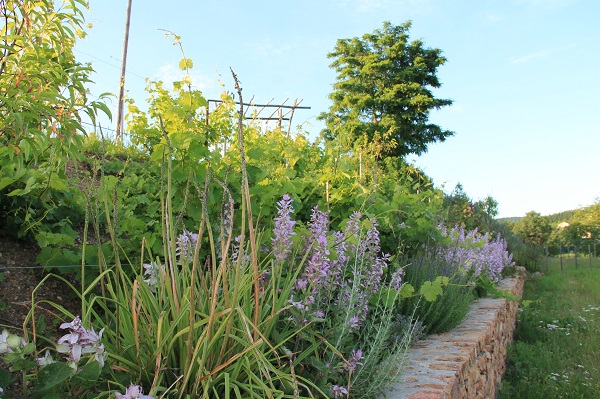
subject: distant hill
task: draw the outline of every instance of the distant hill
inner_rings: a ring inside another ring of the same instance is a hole
[[[557,224],[563,222],[570,222],[574,215],[576,211],[577,210],[568,210],[570,211],[565,211],[557,213],[550,215],[547,216],[548,221],[552,224],[556,223]]]
[[[563,222],[570,222],[574,215],[577,210],[569,210],[549,215],[545,215],[548,220],[550,224],[554,225]],[[503,223],[508,223],[510,222],[515,223],[519,221],[523,217],[506,217],[504,218],[498,218],[497,221]]]
[[[515,223],[519,221],[523,217],[507,217],[503,218],[500,218],[496,219],[498,222],[503,223],[508,223],[510,222]]]

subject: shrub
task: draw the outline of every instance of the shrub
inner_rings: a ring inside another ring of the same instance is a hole
[[[457,264],[449,262],[432,249],[403,262],[408,265],[404,267],[405,275],[404,280],[414,287],[421,286],[424,282],[432,280],[438,276],[449,276],[449,284],[445,287],[440,297],[435,301],[426,301],[420,296],[407,298],[402,301],[400,310],[402,314],[412,316],[424,325],[425,334],[434,334],[444,332],[453,328],[463,321],[469,312],[470,306],[476,297],[474,287],[470,284],[466,275],[459,273]]]

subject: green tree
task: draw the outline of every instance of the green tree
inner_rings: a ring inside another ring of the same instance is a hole
[[[435,98],[431,89],[440,87],[441,83],[436,75],[437,68],[447,62],[440,49],[427,48],[421,40],[409,41],[409,30],[412,25],[410,21],[398,26],[383,22],[383,28],[360,38],[338,40],[333,52],[327,56],[334,60],[330,66],[337,71],[337,80],[329,97],[333,103],[328,112],[320,114],[319,118],[327,123],[322,135],[326,142],[336,141],[344,149],[368,152],[378,158],[394,156],[399,157],[426,152],[429,143],[443,141],[454,133],[429,122],[429,111],[451,105],[452,100]]]
[[[579,225],[581,235],[585,237],[593,240],[597,239],[600,234],[600,201],[596,201],[596,203],[587,207],[576,210],[573,219],[573,224]]]
[[[542,247],[543,245],[549,238],[551,233],[551,227],[547,219],[540,214],[534,211],[530,211],[514,225],[514,231],[523,241],[527,245],[535,247]]]
[[[90,101],[87,97],[86,83],[90,82],[91,66],[76,62],[73,52],[76,38],[84,36],[83,9],[87,8],[87,1],[81,0],[54,1],[50,0],[1,0],[0,5],[0,96],[0,155],[0,224],[15,225],[22,235],[24,227],[31,226],[54,209],[66,187],[65,166],[68,159],[80,157],[84,130],[82,116],[87,115],[93,123],[99,110],[109,113],[108,109],[102,101]]]
[[[465,229],[470,230],[477,229],[481,232],[491,232],[493,221],[498,212],[498,204],[496,200],[490,196],[482,200],[474,201],[467,195],[460,183],[458,183],[452,193],[444,196],[444,207],[447,213],[445,222],[448,227],[458,225],[462,225]]]

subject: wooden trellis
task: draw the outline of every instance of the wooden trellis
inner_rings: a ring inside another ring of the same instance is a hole
[[[248,103],[243,103],[243,106],[247,107],[244,116],[245,119],[250,119],[264,121],[277,121],[277,125],[280,129],[283,121],[288,122],[288,136],[291,132],[292,120],[296,109],[311,109],[311,106],[301,106],[302,100],[295,99],[292,105],[286,105],[287,99],[281,104],[272,104],[273,98],[267,104],[255,104],[252,100]],[[209,124],[210,112],[210,103],[218,104],[223,102],[223,100],[208,99],[208,105],[206,108],[206,123]],[[261,116],[261,113],[268,108],[276,108],[268,117]],[[256,116],[246,116],[247,110],[250,109],[256,109]],[[239,101],[234,104],[240,105]]]

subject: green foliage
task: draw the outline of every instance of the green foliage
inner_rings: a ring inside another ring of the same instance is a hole
[[[561,271],[558,262],[552,262],[547,274],[526,281],[524,298],[529,304],[519,313],[514,343],[509,347],[507,371],[498,394],[499,399],[517,398],[589,398],[597,396],[600,385],[597,376],[600,365],[598,356],[600,337],[600,311],[597,305],[600,300],[600,270],[597,263],[592,269],[584,268]]]
[[[458,183],[451,194],[444,196],[444,209],[446,212],[446,217],[445,224],[449,226],[462,226],[467,230],[477,229],[480,233],[491,232],[494,219],[498,212],[498,203],[490,196],[482,200],[474,201],[467,195],[460,183]]]
[[[334,102],[329,111],[318,116],[328,125],[322,135],[327,141],[336,140],[341,147],[347,150],[370,153],[378,158],[395,157],[404,157],[410,154],[423,154],[431,142],[443,141],[454,133],[428,122],[429,111],[451,105],[451,100],[435,98],[431,89],[442,86],[436,75],[437,68],[447,62],[439,49],[426,48],[421,40],[409,41],[410,22],[396,26],[384,21],[383,28],[357,38],[338,40],[333,52],[327,56],[334,60],[331,65],[339,75],[329,98]]]
[[[551,228],[547,219],[535,211],[531,211],[523,218],[513,225],[512,230],[522,241],[525,246],[524,250],[520,255],[522,261],[522,265],[531,270],[536,270],[542,257],[545,252],[545,244],[550,237],[551,232]]]
[[[467,277],[457,272],[456,267],[445,262],[430,252],[424,255],[415,256],[402,262],[408,264],[404,268],[405,273],[404,280],[412,286],[420,287],[420,295],[408,297],[401,301],[400,312],[405,315],[412,315],[424,325],[426,334],[434,334],[444,332],[453,328],[465,319],[475,298],[474,287],[468,283]],[[444,284],[434,284],[437,282],[441,283],[444,278]]]
[[[0,10],[4,24],[2,28],[0,74],[0,118],[3,122],[0,131],[0,219],[9,231],[20,237],[38,231],[42,220],[47,217],[51,224],[58,219],[78,223],[72,219],[77,210],[68,208],[78,201],[70,201],[70,197],[77,195],[66,185],[65,170],[69,160],[79,159],[84,130],[81,120],[83,113],[94,121],[98,112],[110,113],[102,100],[90,101],[87,97],[86,83],[90,82],[92,67],[76,62],[73,50],[77,36],[82,35],[83,21],[82,9],[87,7],[87,1],[66,1],[61,4],[51,1],[4,1],[0,3]]]

